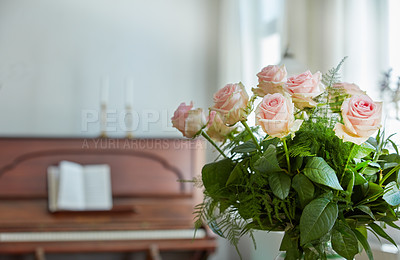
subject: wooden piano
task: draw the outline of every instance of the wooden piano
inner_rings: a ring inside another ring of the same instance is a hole
[[[37,259],[45,259],[46,253],[131,252],[147,251],[147,259],[161,259],[163,251],[190,251],[192,255],[189,259],[205,259],[216,249],[216,239],[205,229],[200,229],[194,239],[193,218],[194,205],[201,201],[201,191],[190,183],[178,182],[179,179],[189,179],[200,174],[204,158],[204,143],[200,141],[173,139],[112,139],[104,138],[96,139],[74,138],[0,138],[0,255],[9,254],[35,254]],[[56,165],[63,159],[83,164],[108,164],[111,169],[113,208],[108,211],[68,211],[51,213],[48,209],[47,180],[47,166]]]

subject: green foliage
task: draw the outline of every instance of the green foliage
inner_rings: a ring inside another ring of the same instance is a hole
[[[350,153],[351,147],[350,143],[345,143],[337,137],[332,129],[327,127],[321,122],[309,122],[304,122],[300,130],[296,132],[296,136],[292,140],[288,140],[288,145],[289,153],[293,157],[302,157],[315,156],[323,158],[335,172],[343,172],[346,161]]]
[[[374,260],[373,256],[372,251],[369,244],[367,240],[367,237],[363,234],[357,229],[353,229],[353,231],[356,236],[358,240],[361,244],[366,252],[367,256],[368,256],[369,260]]]
[[[340,82],[339,72],[344,62],[347,58],[347,56],[343,58],[335,68],[330,69],[327,73],[322,76],[322,82],[324,85],[329,87],[336,83]]]
[[[359,253],[358,246],[358,241],[356,236],[349,226],[341,221],[337,221],[336,225],[332,231],[332,246],[334,250],[342,256],[349,260],[350,260],[354,259],[354,256]]]
[[[232,153],[248,153],[255,152],[257,150],[257,146],[255,145],[253,141],[247,141],[242,144],[238,145],[232,149]]]
[[[233,162],[229,159],[224,159],[219,161],[205,165],[202,170],[202,178],[203,184],[205,188],[211,197],[217,198],[227,192],[224,188],[227,181],[228,180],[232,170],[233,170],[234,166]]]
[[[396,247],[397,247],[397,245],[395,241],[378,225],[374,223],[369,223],[369,225],[375,233],[384,238],[390,242]]]
[[[283,170],[280,168],[278,160],[276,154],[276,147],[272,145],[269,145],[267,149],[262,155],[255,163],[254,165],[255,169],[261,172],[279,172]]]
[[[301,205],[301,208],[304,208],[314,197],[314,193],[315,191],[313,183],[304,175],[302,174],[298,174],[293,177],[292,184],[293,189],[298,193],[299,200]]]
[[[337,204],[333,203],[329,200],[325,198],[317,198],[309,203],[304,209],[300,219],[300,244],[304,245],[313,241],[319,239],[324,235],[329,232],[335,223],[338,215],[338,208]]]
[[[393,181],[386,185],[385,190],[383,197],[383,198],[389,205],[394,206],[398,206],[400,203],[400,193],[399,184]]]
[[[272,191],[274,195],[278,197],[279,199],[284,200],[289,194],[291,183],[291,178],[287,175],[283,173],[278,172],[274,172],[269,175],[269,176],[268,180]]]
[[[343,190],[341,186],[334,170],[327,164],[323,158],[319,157],[314,157],[309,160],[305,166],[304,170],[304,174],[311,180],[316,183],[322,184],[337,190]]]
[[[326,259],[324,245],[329,241],[336,252],[347,259],[353,259],[360,251],[359,244],[365,249],[370,260],[373,256],[366,235],[367,228],[379,237],[394,242],[379,224],[381,222],[400,230],[393,222],[399,219],[400,213],[396,211],[400,204],[400,156],[396,144],[380,130],[375,137],[360,145],[345,142],[337,137],[333,129],[334,125],[341,121],[340,104],[349,96],[332,85],[339,81],[339,70],[343,63],[344,58],[338,66],[323,76],[323,82],[327,87],[325,93],[315,98],[321,104],[315,108],[304,109],[303,124],[294,136],[288,136],[284,138],[273,138],[267,135],[261,136],[259,127],[247,128],[240,132],[232,132],[225,143],[221,147],[228,157],[205,165],[202,170],[202,180],[204,187],[204,201],[195,208],[195,225],[197,229],[206,223],[218,235],[228,240],[236,247],[241,236],[248,235],[253,239],[253,230],[278,231],[286,232],[279,249],[286,251],[286,259]]]
[[[230,158],[220,160],[205,165],[202,170],[205,200],[195,208],[195,225],[197,229],[205,223],[218,235],[228,240],[236,246],[242,236],[247,235],[253,238],[253,230],[285,231],[285,236],[280,248],[286,251],[286,259],[325,259],[322,244],[330,240],[335,251],[347,259],[351,259],[359,252],[358,243],[362,244],[371,260],[373,256],[363,232],[366,226],[378,236],[394,242],[380,226],[374,223],[381,221],[391,226],[398,227],[392,222],[398,219],[395,210],[400,203],[399,175],[400,157],[397,153],[389,154],[384,150],[387,145],[394,146],[391,142],[384,139],[382,132],[362,145],[353,145],[344,142],[337,137],[330,127],[312,119],[303,123],[293,139],[286,139],[289,162],[292,169],[289,173],[283,142],[277,138],[260,140],[261,152],[250,137],[241,133],[233,137],[235,144],[230,149]]]

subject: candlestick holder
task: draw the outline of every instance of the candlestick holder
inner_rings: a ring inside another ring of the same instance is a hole
[[[106,125],[107,127],[107,104],[104,102],[102,102],[100,106],[101,113],[100,122],[101,131],[100,134],[100,138],[107,138]]]
[[[126,128],[126,138],[128,139],[132,139],[133,137],[133,121],[132,106],[128,104],[125,107],[126,112],[125,116],[124,121]]]

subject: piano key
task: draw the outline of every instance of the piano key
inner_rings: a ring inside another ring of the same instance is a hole
[[[56,241],[86,241],[119,240],[149,240],[172,239],[201,239],[206,237],[206,232],[202,229],[196,230],[196,235],[194,238],[195,230],[193,229],[184,229],[182,230],[141,230],[119,231],[87,231],[55,232],[4,232],[0,233],[0,242],[33,242]]]

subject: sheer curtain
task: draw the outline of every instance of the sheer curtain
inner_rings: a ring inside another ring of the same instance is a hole
[[[257,79],[256,74],[266,65],[279,63],[282,53],[281,49],[283,33],[283,9],[285,1],[277,0],[220,0],[220,23],[219,27],[220,31],[219,50],[219,86],[222,87],[228,83],[242,81],[249,90],[257,84]]]
[[[287,44],[297,62],[306,65],[312,72],[319,70],[323,73],[337,65],[344,56],[348,56],[342,71],[342,79],[349,82],[354,82],[367,91],[372,97],[379,97],[379,80],[382,74],[388,67],[388,54],[387,41],[388,37],[387,28],[387,0],[286,0],[286,24]]]
[[[378,83],[383,71],[387,70],[389,66],[388,19],[388,0],[287,0],[283,1],[271,0],[221,0],[220,8],[219,43],[219,84],[221,88],[225,83],[242,81],[249,86],[258,83],[255,75],[261,68],[267,65],[286,61],[289,74],[300,73],[302,69],[309,69],[313,72],[319,70],[323,73],[336,66],[343,57],[349,56],[342,70],[342,80],[357,83],[362,88],[367,90],[371,96],[378,96]],[[287,47],[293,58],[281,60]]]

